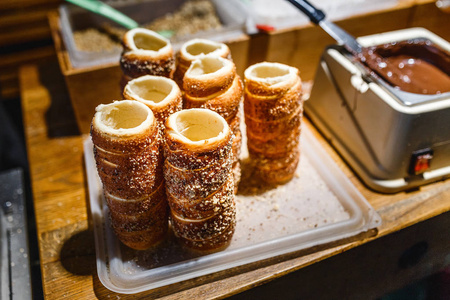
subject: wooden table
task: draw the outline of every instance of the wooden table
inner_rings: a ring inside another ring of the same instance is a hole
[[[56,63],[43,66],[34,65],[24,66],[20,72],[20,78],[23,114],[33,196],[37,225],[44,295],[49,299],[59,299],[68,298],[77,299],[114,298],[119,295],[121,299],[136,298],[192,299],[223,298],[251,288],[341,253],[348,250],[444,213],[450,211],[450,179],[425,186],[419,190],[388,195],[376,193],[366,188],[335,152],[322,138],[305,118],[305,123],[312,131],[324,148],[357,188],[367,199],[383,220],[376,237],[368,238],[320,250],[315,249],[304,252],[291,254],[271,260],[195,279],[131,296],[115,294],[104,287],[100,282],[96,273],[94,241],[88,203],[86,177],[84,167],[82,143],[86,136],[79,135],[63,79]],[[446,239],[444,246],[448,246],[450,240]]]

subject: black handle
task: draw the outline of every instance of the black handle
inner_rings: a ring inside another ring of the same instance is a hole
[[[313,23],[317,24],[325,18],[325,15],[322,10],[320,10],[316,8],[306,0],[287,0],[299,9],[308,16]]]

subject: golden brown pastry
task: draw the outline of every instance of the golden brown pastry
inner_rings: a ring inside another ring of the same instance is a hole
[[[175,58],[173,49],[170,41],[161,35],[151,30],[142,28],[137,28],[127,31],[122,40],[123,50],[120,59],[120,65],[123,75],[121,82],[123,88],[128,80],[146,75],[156,75],[171,78],[175,70]]]
[[[125,99],[140,101],[146,105],[152,110],[161,130],[164,130],[164,124],[168,116],[182,109],[182,95],[179,87],[173,80],[165,77],[150,75],[146,75],[132,80],[125,86],[123,94]]]
[[[193,61],[204,55],[213,55],[223,57],[231,60],[231,52],[229,48],[226,44],[205,39],[192,39],[182,45],[180,49],[176,55],[176,68],[173,77],[181,89],[183,85],[183,78],[192,61]]]
[[[215,111],[225,118],[231,128],[234,135],[233,148],[233,164],[232,166],[234,174],[236,193],[240,178],[240,166],[239,157],[242,144],[240,126],[241,102],[243,98],[243,85],[241,79],[236,73],[236,68],[233,62],[227,59],[221,57],[210,55],[205,55],[193,61],[185,74],[183,81],[184,91],[184,108],[206,108]]]
[[[131,248],[140,250],[149,248],[163,239],[168,229],[168,206],[163,182],[163,157],[160,150],[161,144],[161,134],[154,116],[151,110],[141,102],[128,100],[114,102],[110,104],[98,106],[91,125],[91,135],[94,146],[94,155],[99,176],[101,180],[106,201],[110,211],[111,224],[119,240]]]
[[[165,123],[168,116],[182,109],[182,97],[181,92],[178,86],[172,79],[160,76],[149,75],[145,75],[129,81],[125,87],[123,92],[125,99],[134,100],[141,102],[150,108],[154,114],[161,133],[164,133]],[[163,178],[162,161],[151,162],[156,166],[155,170],[156,174],[155,178],[161,183],[155,192],[151,195],[147,197],[142,201],[133,201],[134,203],[129,203],[128,207],[118,201],[113,201],[111,197],[107,198],[109,203],[121,211],[128,209],[129,210],[140,206],[147,205],[146,209],[147,213],[145,217],[150,220],[154,219],[155,212],[162,209],[160,205],[156,205],[158,199],[164,199],[167,208],[165,189],[165,184]],[[121,221],[122,219],[121,215],[117,216],[111,214],[111,218]],[[162,218],[157,218],[155,223],[159,223],[163,222]],[[163,142],[160,145],[160,153],[163,154]],[[134,228],[137,228],[136,222],[133,222]],[[148,199],[155,198],[148,204]],[[164,215],[166,222],[169,215]]]
[[[208,109],[188,109],[177,112],[167,118],[165,134],[165,152],[164,175],[171,216],[172,227],[175,234],[183,244],[194,250],[207,251],[216,251],[228,246],[234,233],[236,209],[234,199],[234,181],[231,166],[232,153],[231,148],[233,135],[225,119],[218,114]]]
[[[301,81],[298,69],[283,64],[266,62],[262,62],[251,66],[244,72],[245,80],[244,105],[245,121],[247,129],[247,144],[250,156],[261,178],[271,184],[281,184],[292,179],[299,161],[299,142],[303,109],[303,103],[301,97]]]
[[[201,219],[210,217],[217,214],[221,207],[229,207],[233,206],[234,197],[230,197],[230,193],[234,193],[234,182],[232,177],[228,175],[226,179],[219,187],[217,186],[210,189],[215,191],[214,193],[210,193],[205,197],[201,197],[201,196],[194,200],[188,200],[176,195],[179,195],[179,191],[174,192],[175,195],[168,193],[167,197],[173,214],[189,219]],[[167,169],[166,173],[170,173],[172,171]],[[231,168],[227,168],[227,172],[228,174]],[[187,188],[193,189],[192,186]],[[174,187],[175,191],[178,188]],[[202,193],[201,189],[199,192]]]

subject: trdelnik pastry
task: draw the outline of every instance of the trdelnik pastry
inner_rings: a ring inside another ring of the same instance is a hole
[[[240,180],[241,174],[240,164],[239,160],[242,142],[240,126],[241,110],[241,105],[243,98],[243,84],[239,76],[236,72],[235,64],[230,60],[214,55],[205,55],[200,57],[192,62],[183,79],[184,94],[183,97],[184,100],[183,107],[187,109],[192,108],[207,108],[220,114],[228,123],[234,135],[233,142],[233,170],[236,190]]]
[[[231,147],[233,135],[225,119],[218,114],[208,109],[186,109],[173,114],[167,119],[165,134],[165,152],[164,175],[166,183],[166,190],[171,212],[171,223],[175,234],[183,244],[192,249],[203,251],[215,251],[225,248],[230,243],[235,230],[236,212],[234,197],[234,179],[231,171],[232,159]]]
[[[142,28],[135,28],[126,32],[122,40],[123,50],[120,59],[120,65],[123,75],[121,84],[123,88],[129,80],[146,75],[153,75],[171,78],[175,70],[175,57],[172,45],[168,39],[154,31]]]
[[[131,248],[140,250],[148,248],[156,244],[165,237],[168,229],[168,205],[163,182],[163,157],[160,150],[161,138],[156,120],[151,110],[145,104],[132,100],[124,100],[105,105],[99,105],[93,118],[91,128],[91,135],[94,146],[94,155],[96,162],[97,170],[103,186],[103,190],[110,212],[111,224],[119,240]]]
[[[165,122],[168,116],[182,109],[182,95],[179,87],[172,79],[160,76],[149,75],[145,75],[128,82],[124,89],[123,95],[125,99],[140,101],[151,109],[157,121],[161,131],[163,131]]]
[[[254,162],[255,167],[260,177],[269,184],[279,184],[284,183],[292,179],[298,165],[300,154],[299,143],[303,110],[303,104],[301,96],[302,85],[298,69],[283,64],[270,62],[263,62],[251,66],[245,70],[244,114],[247,131],[247,144],[250,157]]]
[[[173,78],[182,89],[183,87],[183,77],[193,61],[205,55],[212,55],[217,56],[231,60],[231,52],[229,48],[226,44],[206,39],[197,38],[190,40],[182,45],[180,49],[176,54],[176,68],[174,73]]]

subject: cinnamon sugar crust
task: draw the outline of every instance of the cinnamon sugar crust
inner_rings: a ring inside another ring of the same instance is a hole
[[[171,213],[172,227],[177,236],[190,240],[197,241],[211,239],[224,233],[235,220],[235,209],[234,204],[231,208],[225,209],[210,217],[199,220],[197,219],[187,219],[175,214],[172,210]]]
[[[247,145],[250,157],[254,164],[259,178],[270,184],[282,184],[292,179],[299,161],[300,153],[299,147],[303,109],[303,103],[301,97],[302,86],[298,69],[283,64],[263,62],[251,66],[245,70],[244,111],[247,130]]]
[[[223,188],[218,189],[212,194],[205,198],[201,198],[194,200],[175,198],[169,192],[167,194],[169,205],[173,213],[183,218],[197,220],[207,218],[222,212],[225,209],[232,207],[234,199],[234,181],[231,177],[225,184]]]
[[[134,78],[146,75],[154,75],[168,77],[172,77],[175,67],[175,58],[173,49],[169,40],[155,32],[154,31],[142,28],[136,28],[128,31],[124,36],[122,41],[123,49],[120,59],[120,66],[124,74],[129,77]]]
[[[231,52],[229,48],[226,44],[205,39],[192,39],[182,45],[180,49],[176,54],[176,69],[173,76],[174,79],[182,89],[183,83],[183,79],[184,75],[190,66],[191,62],[202,56],[206,55],[210,55],[219,56],[231,60]]]
[[[166,123],[165,139],[166,157],[164,172],[169,205],[171,209],[171,222],[174,233],[183,244],[193,249],[210,251],[224,247],[231,240],[230,232],[234,232],[234,226],[236,215],[236,210],[234,200],[234,180],[231,167],[233,155],[231,149],[233,135],[225,119],[217,113],[207,109],[190,109],[178,112],[169,117]]]
[[[227,59],[211,55],[205,55],[193,61],[183,77],[183,91],[191,97],[196,98],[213,97],[215,95],[227,90],[232,84],[236,75],[236,68],[233,62]]]
[[[117,197],[112,195],[106,191],[104,191],[104,195],[108,206],[110,210],[120,214],[129,215],[136,215],[150,210],[166,198],[165,185],[162,180],[159,187],[150,194],[148,195],[144,195],[140,198],[128,199]]]
[[[143,103],[132,100],[114,101],[110,104],[98,106],[91,125],[91,135],[94,145],[94,157],[96,161],[97,170],[102,183],[106,201],[110,210],[111,225],[120,241],[133,249],[146,249],[159,242],[165,235],[168,229],[168,205],[165,193],[163,176],[162,172],[163,162],[162,152],[160,151],[162,139],[156,120],[151,110]]]
[[[164,177],[166,181],[175,182],[180,184],[168,185],[167,188],[167,192],[171,195],[178,199],[194,200],[201,198],[205,198],[209,196],[225,183],[228,179],[232,163],[231,154],[222,161],[213,163],[206,167],[201,169],[181,169],[174,166],[168,161],[165,162],[164,171]]]
[[[215,252],[220,251],[228,247],[232,240],[236,225],[236,221],[233,221],[228,228],[224,229],[222,233],[212,238],[196,240],[194,239],[180,238],[181,243],[185,245],[189,250],[203,254],[211,253]],[[175,230],[175,236],[178,236]]]
[[[227,121],[234,135],[232,144],[233,162],[235,177],[235,184],[238,185],[240,178],[240,167],[235,167],[239,163],[239,155],[242,144],[240,136],[240,125],[241,103],[243,99],[244,89],[241,78],[237,75],[235,65],[230,61],[225,63],[226,59],[223,58],[205,57],[192,62],[191,66],[184,76],[184,108],[204,108],[209,109],[218,113]],[[221,67],[215,72],[208,73],[209,69],[208,64]],[[228,86],[223,82],[229,78],[233,82]],[[207,85],[211,88],[206,91],[202,85]],[[216,89],[213,89],[215,85]]]
[[[202,98],[193,97],[191,93],[192,89],[185,91],[184,100],[184,109],[195,108],[207,108],[212,110],[218,113],[227,120],[234,118],[238,112],[243,98],[243,85],[241,80],[239,76],[235,75],[231,85],[229,86],[220,93],[206,96]]]
[[[149,107],[157,120],[160,130],[164,131],[164,124],[168,116],[182,109],[183,101],[181,91],[177,84],[172,79],[159,76],[149,75],[145,75],[128,82],[124,89],[123,95],[125,99],[140,101]]]

